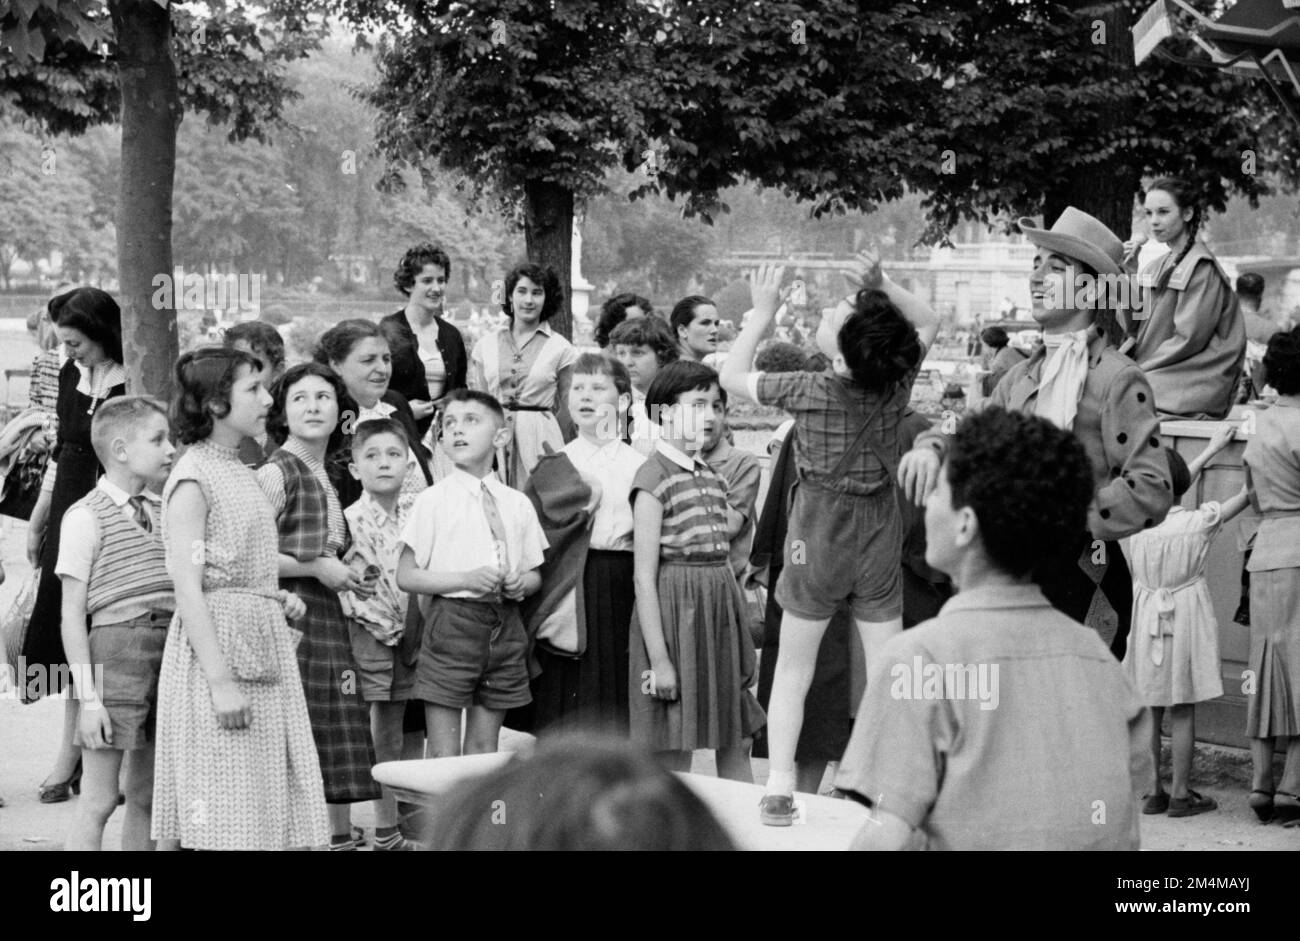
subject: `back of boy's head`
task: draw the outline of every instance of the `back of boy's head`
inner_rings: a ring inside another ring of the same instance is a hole
[[[122,396],[106,400],[98,406],[91,423],[91,443],[101,464],[108,464],[111,455],[110,448],[113,440],[120,438],[128,440],[159,416],[165,421],[169,418],[166,408],[155,399],[145,396]]]
[[[1179,453],[1172,448],[1167,448],[1165,451],[1171,475],[1171,487],[1175,500],[1179,499],[1190,489],[1191,483],[1190,471],[1186,461]]]
[[[1292,395],[1300,393],[1300,326],[1288,331],[1278,332],[1269,339],[1263,361],[1266,380],[1280,395]]]
[[[354,429],[351,445],[351,450],[354,456],[359,453],[370,439],[380,435],[389,434],[398,438],[409,452],[412,447],[405,429],[400,422],[390,417],[378,419],[368,419],[357,424]]]
[[[452,391],[444,399],[444,415],[451,404],[477,403],[487,409],[495,418],[500,425],[504,426],[506,422],[505,412],[499,401],[491,395],[481,391],[465,388],[461,388]]]
[[[517,757],[495,771],[458,787],[442,803],[429,828],[430,850],[649,851],[733,850],[734,844],[709,808],[690,788],[646,754],[624,741],[586,737],[542,740],[533,756]]]
[[[588,352],[580,355],[574,363],[570,373],[574,376],[581,375],[603,375],[609,378],[616,388],[618,395],[631,394],[631,380],[628,372],[621,362],[606,354]]]
[[[624,321],[614,328],[609,337],[609,346],[616,347],[621,345],[630,346],[644,346],[654,351],[659,365],[663,366],[678,359],[680,355],[676,338],[670,326],[656,314],[649,314],[644,317]]]
[[[264,361],[273,374],[278,373],[285,363],[285,343],[279,332],[270,324],[257,320],[249,320],[232,325],[223,333],[223,344],[228,347],[234,347],[236,343],[244,342],[254,354]]]
[[[922,348],[917,332],[882,290],[862,289],[855,297],[853,312],[845,319],[838,336],[839,349],[856,384],[870,391],[883,392],[903,379],[921,360]]]
[[[1092,467],[1079,439],[1042,418],[993,407],[962,420],[943,470],[952,492],[952,508],[970,507],[977,517],[983,547],[991,563],[1006,573],[1021,577],[1041,566],[1073,564],[1081,535],[1086,531],[1088,509],[1094,490]]]
[[[718,373],[711,368],[695,361],[677,361],[664,366],[655,376],[646,392],[645,408],[652,417],[665,415],[667,408],[677,403],[682,394],[693,391],[706,391],[715,385],[720,387]]]

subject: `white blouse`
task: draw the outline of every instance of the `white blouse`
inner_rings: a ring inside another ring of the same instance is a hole
[[[586,476],[594,478],[601,488],[600,499],[594,514],[590,543],[592,550],[633,551],[633,514],[630,496],[635,475],[645,460],[645,456],[618,439],[599,446],[579,437],[562,448],[578,471]]]

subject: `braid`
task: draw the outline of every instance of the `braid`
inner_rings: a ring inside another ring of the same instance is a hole
[[[1189,206],[1192,208],[1192,217],[1187,224],[1186,243],[1175,259],[1174,263],[1168,267],[1155,287],[1158,291],[1166,288],[1173,272],[1192,249],[1195,244],[1202,217],[1202,211],[1192,187],[1187,181],[1179,178],[1167,177],[1154,181],[1148,189],[1148,193],[1154,190],[1160,190],[1171,196],[1180,210]]]

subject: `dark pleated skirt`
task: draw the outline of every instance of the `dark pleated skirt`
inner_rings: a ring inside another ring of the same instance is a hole
[[[306,617],[293,625],[305,632],[296,653],[328,803],[350,803],[380,798],[381,792],[371,773],[376,761],[370,728],[369,711],[360,694],[360,675],[352,653],[346,618],[340,605],[337,593],[328,590],[314,579],[286,579],[281,586],[298,594],[307,607]]]
[[[631,552],[592,550],[588,553],[583,579],[584,600],[587,625],[587,643],[584,655],[577,659],[556,655],[540,649],[535,653],[542,671],[531,683],[533,703],[518,712],[514,726],[528,725],[535,734],[551,735],[581,731],[590,731],[626,737],[629,729],[629,625],[635,605],[633,573],[633,556]]]

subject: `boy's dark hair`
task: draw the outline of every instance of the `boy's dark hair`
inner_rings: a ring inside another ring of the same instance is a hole
[[[693,322],[695,309],[703,305],[715,306],[713,299],[700,295],[689,295],[678,301],[674,306],[670,314],[669,321],[675,339],[679,327],[688,327]]]
[[[364,339],[375,337],[387,339],[380,327],[371,321],[363,319],[350,319],[339,322],[327,330],[320,337],[313,355],[314,361],[328,366],[333,362],[343,362],[350,354],[355,346]]]
[[[417,277],[426,265],[432,264],[441,266],[445,277],[450,278],[451,272],[449,257],[442,249],[429,242],[417,244],[406,251],[394,272],[394,284],[401,293],[409,296]]]
[[[612,357],[602,353],[587,352],[579,355],[571,368],[571,375],[575,376],[580,374],[593,375],[605,375],[613,382],[619,395],[630,395],[632,390],[629,373],[624,365]]]
[[[1004,328],[997,326],[990,326],[983,329],[980,334],[980,339],[982,343],[995,350],[1000,350],[1008,345],[1009,341],[1009,336]]]
[[[127,437],[147,420],[158,415],[168,419],[167,409],[157,400],[147,396],[134,395],[111,398],[101,403],[96,410],[91,423],[91,439],[94,450],[101,464],[106,464],[107,450],[113,439],[120,436]]]
[[[287,395],[291,387],[308,376],[316,376],[324,380],[333,388],[339,408],[337,423],[328,440],[326,453],[334,453],[343,443],[346,436],[344,430],[353,417],[344,414],[342,410],[346,395],[346,390],[338,374],[328,366],[314,361],[309,361],[291,366],[275,383],[270,390],[273,400],[266,422],[267,434],[278,444],[282,444],[288,439],[289,431],[285,410]]]
[[[47,307],[51,321],[54,325],[78,330],[90,340],[103,348],[105,355],[118,364],[123,364],[123,354],[121,330],[121,313],[117,302],[105,291],[92,287],[80,287],[51,298]]]
[[[1021,576],[1050,565],[1073,564],[1080,537],[1086,531],[1088,509],[1094,490],[1092,468],[1085,450],[1076,437],[1041,418],[994,407],[962,420],[943,469],[952,491],[952,508],[970,507],[978,519],[982,544],[991,562],[1009,575]]]
[[[1258,300],[1263,296],[1266,285],[1264,277],[1256,272],[1245,272],[1237,277],[1235,284],[1236,293],[1240,296]]]
[[[623,741],[584,737],[543,741],[531,757],[514,759],[497,770],[459,786],[442,803],[428,831],[430,850],[495,850],[612,851],[731,850],[735,848],[725,830],[699,797],[649,756]],[[503,819],[500,808],[509,808]]]
[[[505,410],[497,399],[488,393],[467,388],[459,388],[445,395],[443,411],[445,416],[446,407],[453,403],[463,403],[474,402],[482,405],[494,414],[501,425],[504,426],[506,422]]]
[[[755,371],[775,373],[804,371],[808,356],[800,347],[795,344],[779,340],[771,340],[764,343],[754,358],[754,367]]]
[[[212,433],[215,417],[224,418],[230,411],[230,393],[241,369],[245,367],[260,372],[264,367],[260,359],[244,351],[210,345],[182,354],[175,367],[176,394],[171,406],[173,427],[178,438],[183,444],[192,444],[205,439]]]
[[[637,307],[648,317],[653,316],[653,308],[649,299],[635,294],[625,292],[613,296],[603,304],[592,338],[601,349],[605,348],[610,344],[612,331],[627,320],[626,310],[630,307]]]
[[[646,346],[654,351],[658,364],[662,366],[677,360],[680,355],[673,331],[658,315],[652,315],[632,320],[626,320],[613,329],[609,336],[609,346]]]
[[[1190,471],[1187,463],[1183,457],[1171,447],[1165,449],[1171,476],[1171,487],[1175,500],[1181,498],[1190,489],[1191,483]]]
[[[854,308],[841,327],[838,338],[839,349],[855,382],[868,391],[883,392],[902,380],[921,361],[922,349],[916,329],[906,319],[883,291],[876,289],[862,289],[855,297]]]
[[[651,382],[646,394],[645,406],[652,420],[660,422],[668,407],[676,403],[682,394],[697,390],[704,391],[716,385],[720,387],[718,372],[696,361],[680,360],[663,367]]]
[[[404,443],[409,453],[412,449],[411,443],[404,427],[399,421],[390,417],[379,419],[369,419],[358,423],[353,431],[351,450],[354,454],[363,448],[368,440],[382,434],[391,434],[396,436]]]
[[[1281,395],[1292,395],[1300,392],[1300,326],[1287,331],[1276,333],[1269,339],[1263,361],[1266,380]]]
[[[507,275],[505,281],[505,295],[502,302],[502,310],[512,322],[514,317],[511,300],[512,293],[520,280],[525,277],[544,289],[544,299],[540,319],[543,323],[552,318],[559,310],[563,300],[563,291],[558,277],[550,267],[528,262],[515,266]]]
[[[238,322],[225,330],[223,337],[223,344],[228,347],[233,347],[239,340],[247,343],[253,353],[268,364],[272,374],[278,373],[283,367],[285,362],[285,344],[283,338],[273,325],[258,320]]]

